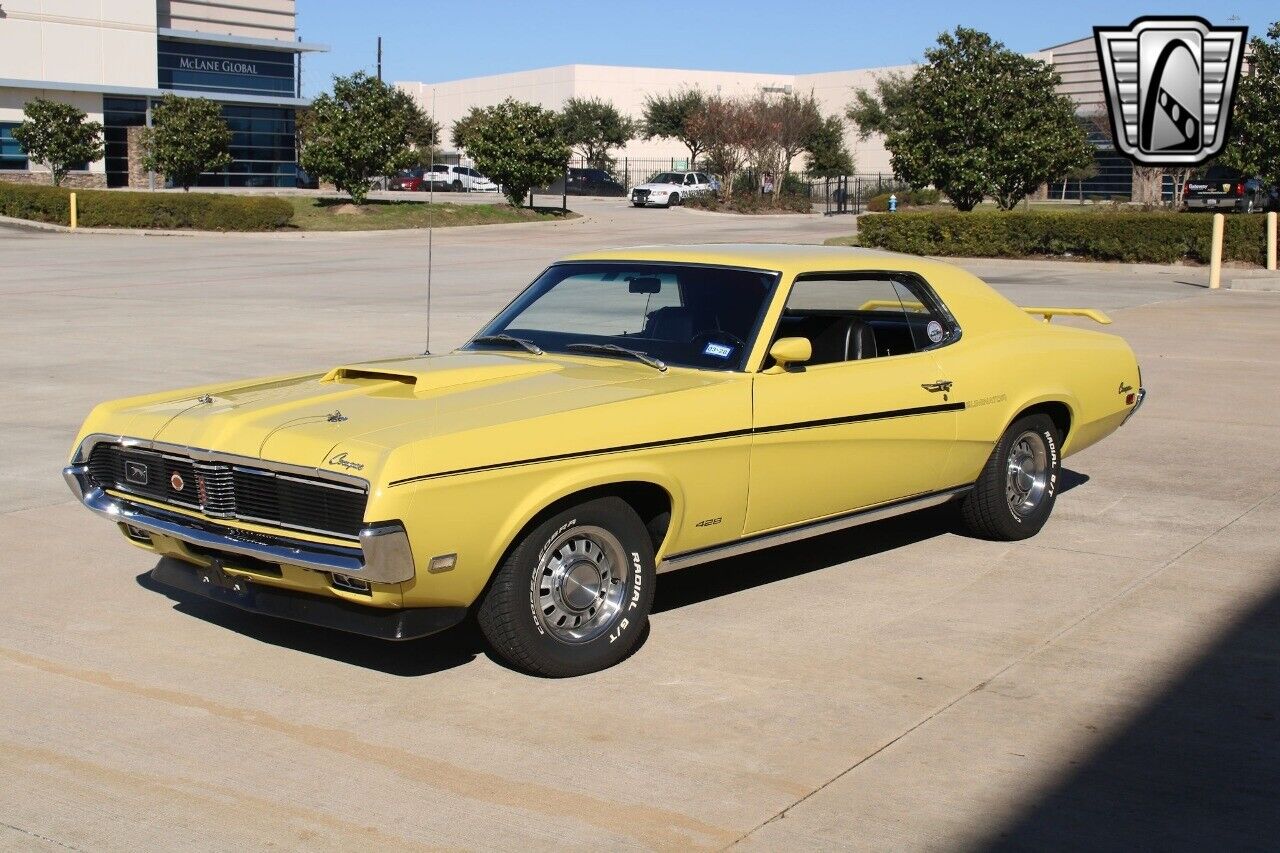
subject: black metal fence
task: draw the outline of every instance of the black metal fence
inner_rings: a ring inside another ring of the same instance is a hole
[[[861,174],[809,180],[810,198],[816,209],[828,215],[841,214],[858,214],[865,211],[869,200],[879,195],[905,192],[909,187],[891,174]]]

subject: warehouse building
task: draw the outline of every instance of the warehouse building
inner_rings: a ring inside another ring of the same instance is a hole
[[[106,157],[74,172],[67,183],[87,187],[145,186],[148,178],[139,168],[135,128],[149,124],[151,106],[165,93],[218,100],[232,132],[232,163],[224,172],[202,176],[200,183],[207,186],[294,186],[296,170],[295,113],[308,102],[300,98],[300,64],[303,53],[327,48],[297,41],[295,0],[0,0],[0,175],[6,180],[45,182],[49,178],[40,165],[30,162],[12,136],[27,101],[38,96],[73,104],[104,125]]]
[[[910,65],[801,74],[776,74],[590,65],[567,65],[436,83],[402,82],[396,84],[436,117],[444,130],[446,146],[451,125],[473,107],[490,106],[510,97],[559,110],[569,98],[598,98],[612,102],[623,113],[639,120],[647,97],[689,88],[726,96],[751,96],[761,93],[813,94],[824,114],[843,116],[856,88],[872,88],[876,77],[889,72],[912,72],[916,66]],[[1131,190],[1132,172],[1130,161],[1119,155],[1099,128],[1106,126],[1104,92],[1092,36],[1027,54],[1053,65],[1062,78],[1061,92],[1070,96],[1095,148],[1097,175],[1082,184],[1073,181],[1070,187],[1048,188],[1050,192],[1127,195]],[[674,168],[686,165],[688,151],[675,139],[634,139],[614,153],[618,160],[669,161]],[[890,155],[878,133],[863,141],[852,127],[846,127],[846,143],[855,160],[856,170],[861,174],[892,173]],[[803,169],[803,158],[798,158],[792,168]]]

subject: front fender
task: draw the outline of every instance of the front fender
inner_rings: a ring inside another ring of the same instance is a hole
[[[413,517],[405,521],[419,574],[402,586],[405,606],[468,606],[482,593],[492,573],[521,532],[549,506],[584,491],[620,483],[643,482],[659,486],[670,496],[672,517],[666,541],[684,526],[685,494],[680,482],[659,463],[636,458],[596,459],[589,465],[535,465],[456,476],[397,488],[416,488],[416,493],[407,503],[413,507]],[[426,570],[432,557],[456,553],[454,568],[434,575]],[[658,553],[667,549],[665,540]]]

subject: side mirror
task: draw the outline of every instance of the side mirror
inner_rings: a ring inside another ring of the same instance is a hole
[[[812,346],[808,338],[798,337],[787,337],[776,340],[770,348],[769,354],[777,364],[767,371],[771,373],[791,370],[795,366],[801,365],[812,357]]]

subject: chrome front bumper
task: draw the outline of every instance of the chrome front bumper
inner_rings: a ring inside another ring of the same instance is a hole
[[[324,572],[334,572],[376,583],[397,583],[411,580],[415,574],[415,565],[405,529],[399,522],[369,524],[358,532],[359,547],[332,546],[284,537],[244,532],[143,505],[123,501],[108,494],[89,478],[87,464],[73,464],[64,469],[63,476],[72,492],[87,508],[110,521],[150,533],[166,536],[201,548],[246,556],[271,563],[291,565]]]
[[[1145,387],[1139,387],[1136,395],[1136,399],[1134,404],[1122,422],[1123,426],[1143,405],[1147,393]]]

